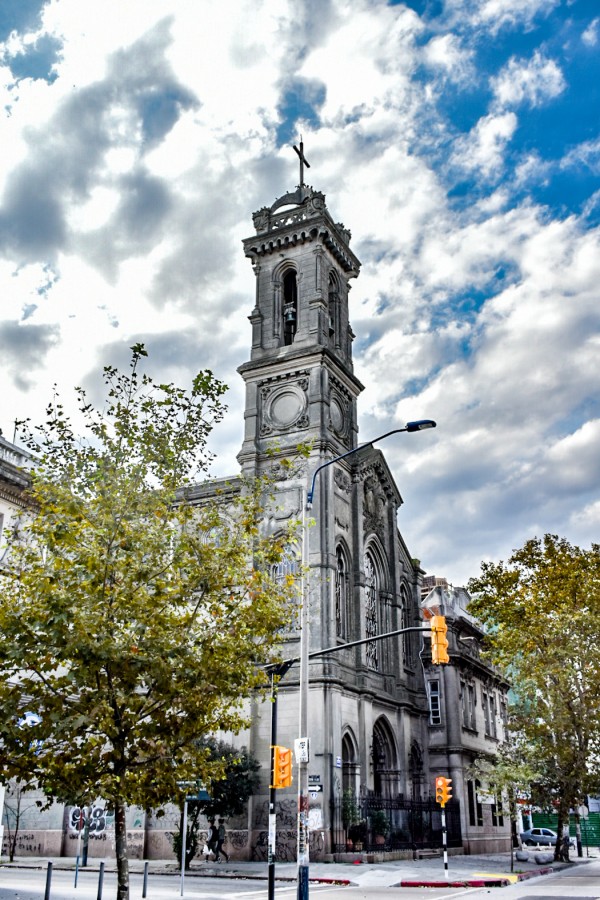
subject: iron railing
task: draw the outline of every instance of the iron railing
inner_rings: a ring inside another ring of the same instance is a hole
[[[333,802],[332,816],[334,853],[349,850],[382,851],[433,848],[440,848],[442,843],[441,808],[433,798],[422,800],[406,799],[400,795],[395,798],[385,798],[370,796],[356,797],[354,805],[359,820],[351,823],[343,821],[343,812],[347,813],[348,803],[343,804],[342,799]],[[447,847],[462,847],[459,800],[451,800],[446,806]]]

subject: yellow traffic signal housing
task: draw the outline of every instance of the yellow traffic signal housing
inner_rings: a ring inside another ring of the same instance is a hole
[[[432,663],[436,665],[449,662],[448,652],[447,627],[445,617],[440,615],[434,615],[431,619],[431,641]]]
[[[292,753],[291,749],[280,746],[273,746],[274,756],[274,782],[272,787],[276,788],[284,788],[292,785]]]
[[[436,798],[436,802],[443,808],[450,799],[452,799],[452,790],[451,786],[452,780],[443,776],[437,776],[435,782]]]

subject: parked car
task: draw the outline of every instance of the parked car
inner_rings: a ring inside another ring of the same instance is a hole
[[[553,829],[536,827],[523,832],[520,835],[522,843],[528,846],[539,845],[552,846],[556,845],[558,835]],[[570,845],[575,846],[575,839],[570,837]]]

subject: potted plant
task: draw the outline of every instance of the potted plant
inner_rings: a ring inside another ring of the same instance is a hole
[[[383,810],[376,810],[371,817],[371,830],[375,837],[375,844],[385,844],[386,838],[390,828],[389,820],[386,814]]]
[[[361,851],[367,838],[367,832],[368,832],[366,820],[361,820],[351,826],[348,832],[348,836],[353,843],[354,850]]]
[[[360,820],[360,814],[355,795],[351,790],[347,789],[342,796],[342,821],[347,837],[346,843],[348,851],[354,849],[354,839],[352,836],[352,829]]]

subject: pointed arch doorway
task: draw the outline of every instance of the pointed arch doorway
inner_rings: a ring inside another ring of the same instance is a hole
[[[397,795],[397,755],[392,733],[388,724],[384,719],[380,719],[374,724],[372,744],[373,780],[373,796],[385,799],[389,799]]]

